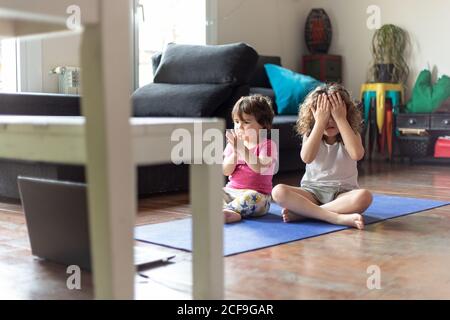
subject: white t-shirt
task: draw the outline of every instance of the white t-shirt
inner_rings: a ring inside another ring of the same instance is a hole
[[[311,163],[306,165],[306,171],[301,181],[301,185],[313,185],[318,186],[322,185],[331,186],[339,186],[351,189],[359,188],[357,180],[358,179],[357,162],[350,157],[342,142],[336,142],[330,146],[322,139],[316,158]]]

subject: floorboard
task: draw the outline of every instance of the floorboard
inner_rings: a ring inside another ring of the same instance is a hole
[[[450,274],[447,269],[450,264],[450,206],[447,206],[370,225],[364,231],[346,230],[225,258],[226,280],[226,298],[231,299],[450,299]],[[66,286],[67,273],[64,267],[37,259],[31,255],[25,221],[20,204],[0,203],[0,299],[92,299],[92,286],[90,273],[82,273],[82,290],[68,290]],[[450,200],[450,170],[445,166],[415,165],[396,163],[375,162],[363,164],[360,171],[360,186],[377,193],[444,200]],[[190,253],[148,244],[138,244],[177,254],[174,262],[143,271],[136,278],[136,299],[190,299],[192,285]],[[154,196],[140,200],[136,221],[137,225],[162,222],[190,217],[189,194],[179,193]],[[372,265],[379,266],[381,274],[381,289],[367,289],[368,269]],[[299,184],[301,173],[286,174],[276,178],[277,183]]]

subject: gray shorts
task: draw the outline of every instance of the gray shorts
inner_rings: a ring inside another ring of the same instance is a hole
[[[354,190],[354,188],[341,186],[336,186],[316,185],[302,185],[301,188],[306,191],[310,192],[320,205],[328,203],[334,200],[341,194]]]

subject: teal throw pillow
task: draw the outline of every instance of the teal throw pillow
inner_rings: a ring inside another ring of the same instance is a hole
[[[299,106],[304,100],[308,93],[323,83],[309,76],[294,72],[288,69],[272,64],[265,64],[264,66],[273,90],[275,94],[275,98],[278,110],[278,114],[290,115],[298,113]]]

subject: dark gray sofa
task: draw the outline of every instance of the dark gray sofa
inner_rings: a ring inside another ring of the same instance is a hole
[[[225,61],[219,62],[217,57],[224,56],[222,51],[209,51],[210,58],[209,63],[198,63],[198,59],[184,56],[188,51],[194,57],[193,50],[201,49],[200,46],[192,47],[176,47],[168,57],[160,56],[156,65],[157,71],[161,62],[170,68],[155,77],[155,82],[138,89],[132,96],[134,117],[178,116],[191,117],[220,117],[226,119],[227,127],[231,128],[232,124],[230,113],[235,102],[242,96],[255,92],[255,84],[265,83],[260,81],[261,59],[254,74],[258,58],[256,51],[242,44],[236,44],[238,53],[230,58],[230,47],[221,48],[227,53]],[[49,94],[20,94],[0,94],[0,115],[35,115],[58,116],[80,116],[80,97],[76,96]],[[17,175],[80,182],[85,182],[84,167],[12,160],[0,160],[0,197],[18,199]],[[184,191],[188,189],[188,165],[181,165],[166,164],[138,167],[137,178],[139,196],[168,191]],[[295,136],[292,127],[295,122],[295,116],[281,116],[277,115],[274,120],[274,128],[280,129],[280,172],[298,170],[303,166],[299,156],[300,148],[300,140]],[[180,63],[191,67],[180,71]],[[203,55],[203,51],[197,51],[196,55]],[[204,72],[202,76],[191,75]],[[270,84],[265,89],[270,90]],[[270,91],[264,93],[270,96]]]
[[[169,44],[164,52],[155,54],[152,58],[152,62],[154,77],[153,83],[148,84],[136,90],[132,96],[134,111],[134,115],[138,117],[158,117],[162,116],[191,117],[220,117],[227,120],[227,128],[232,125],[230,114],[233,106],[240,97],[250,93],[249,82],[254,72],[258,59],[258,53],[251,47],[243,43],[211,46]]]
[[[294,127],[298,115],[278,115],[274,94],[265,70],[264,65],[268,63],[281,65],[281,57],[257,55],[255,61],[252,54],[246,54],[242,51],[246,49],[243,44],[239,44],[240,48],[234,54],[239,54],[239,63],[235,65],[229,62],[235,59],[232,54],[226,54],[227,59],[218,61],[213,58],[215,52],[205,54],[205,46],[177,46],[172,44],[165,52],[152,55],[152,66],[155,77],[154,82],[137,90],[133,95],[136,116],[153,116],[158,115],[175,116],[182,116],[186,114],[186,109],[190,109],[188,114],[192,114],[194,102],[184,100],[184,103],[174,102],[179,107],[174,114],[172,110],[167,110],[168,100],[158,106],[158,102],[164,101],[158,91],[168,95],[178,94],[177,90],[181,88],[189,91],[186,87],[195,89],[198,83],[208,83],[220,88],[220,86],[230,86],[235,89],[232,97],[218,107],[214,105],[214,116],[226,119],[227,128],[232,128],[231,110],[235,102],[243,95],[260,94],[270,97],[273,101],[275,110],[274,129],[279,129],[279,173],[304,169],[304,163],[300,160],[301,139],[295,134]],[[203,108],[198,108],[196,116],[205,116]],[[199,69],[206,70],[201,74],[191,72]],[[197,60],[197,56],[204,56],[204,59]]]
[[[232,128],[233,124],[230,116],[232,107],[235,101],[241,96],[251,94],[261,94],[267,96],[272,99],[276,115],[274,119],[274,129],[279,129],[279,142],[280,160],[279,171],[282,172],[300,170],[304,168],[304,164],[300,158],[301,141],[294,131],[294,126],[297,119],[297,115],[278,115],[274,92],[272,88],[264,67],[266,63],[281,65],[281,58],[277,56],[270,56],[258,55],[256,66],[253,71],[247,85],[239,87],[234,97],[217,109],[215,115],[222,118],[226,119],[227,124],[227,128]],[[146,86],[138,90],[134,95],[138,95],[145,105],[151,104],[149,96],[145,94],[146,90],[150,91],[156,88],[161,89],[161,85],[166,87],[166,92],[172,92],[173,88],[167,88],[167,84],[155,83]],[[155,77],[155,82],[166,81],[168,77],[158,77],[161,73],[161,61],[165,62],[163,53],[159,52],[152,56],[152,66]],[[202,80],[204,82],[207,77],[214,79],[213,73],[218,73],[217,69],[224,68],[220,65],[215,65]],[[187,63],[196,63],[185,59],[179,59],[180,65],[170,71],[174,73]],[[181,76],[178,73],[170,79],[179,83],[187,80],[180,80]],[[243,62],[239,67],[244,69],[247,76],[249,71],[248,63]],[[153,114],[161,114],[161,110],[157,112],[153,111]],[[172,114],[165,114],[172,117]],[[182,55],[178,52],[178,57]]]
[[[19,195],[17,185],[17,178],[19,175],[28,177],[47,178],[59,180],[79,182],[85,182],[85,171],[83,166],[44,163],[32,161],[24,161],[0,159],[0,198],[18,199]],[[80,96],[49,94],[23,93],[0,93],[0,115],[28,115],[51,116],[80,116]],[[142,196],[158,192],[185,190],[188,182],[187,166],[183,165],[178,166],[172,165],[138,166],[137,179],[139,196]]]

